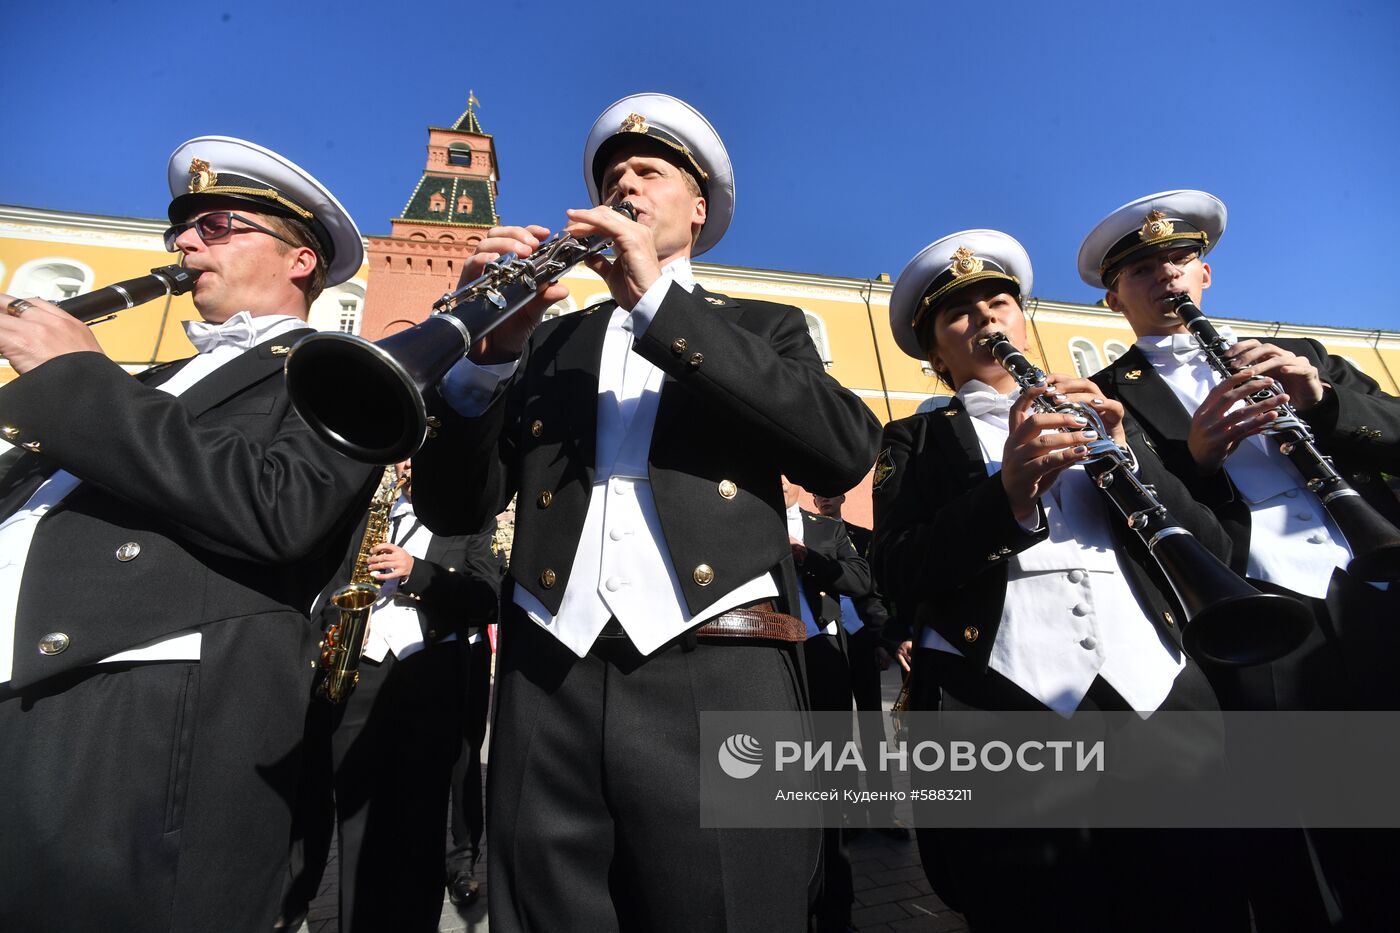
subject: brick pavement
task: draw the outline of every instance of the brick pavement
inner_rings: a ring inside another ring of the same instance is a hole
[[[965,921],[937,898],[924,876],[914,841],[897,841],[872,831],[855,838],[849,845],[855,896],[851,921],[861,933],[953,933],[968,930]],[[461,911],[445,897],[438,933],[481,933],[488,930],[486,868],[490,845],[488,839],[475,875],[481,883],[481,898],[471,907]],[[334,844],[322,888],[313,902],[300,933],[339,933],[338,912],[338,859]],[[885,709],[889,707],[898,692],[900,682],[897,670],[886,671],[882,683]],[[895,812],[907,825],[912,822],[908,803],[899,804]],[[907,791],[908,776],[902,780]]]

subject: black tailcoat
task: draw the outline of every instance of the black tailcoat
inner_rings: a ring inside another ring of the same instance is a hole
[[[700,766],[699,709],[796,709],[800,692],[792,647],[762,642],[669,644],[643,659],[626,640],[600,639],[586,658],[579,658],[511,606],[503,614],[488,798],[491,921],[504,930],[626,926],[684,929],[800,929],[816,858],[816,834],[807,830],[701,830],[697,782]],[[633,350],[665,372],[648,459],[648,475],[664,541],[688,611],[697,614],[739,585],[778,569],[785,608],[795,609],[796,586],[779,475],[820,494],[835,495],[857,485],[874,459],[880,426],[866,405],[827,375],[798,308],[736,299],[672,285]],[[464,419],[438,404],[442,427],[415,458],[415,508],[438,533],[473,532],[519,491],[510,575],[553,613],[560,608],[593,491],[601,352],[613,305],[544,322],[532,336],[513,376],[480,419]],[[644,755],[626,753],[630,742],[648,746]]]
[[[871,563],[879,586],[896,604],[914,611],[914,638],[921,627],[930,626],[960,650],[973,668],[985,672],[1000,622],[1007,581],[1007,559],[1045,539],[1049,530],[1026,531],[1014,517],[999,473],[988,476],[975,428],[957,400],[945,408],[893,422],[886,427],[874,494],[875,524]],[[1120,565],[1149,618],[1179,647],[1184,619],[1170,587],[1140,539],[1105,496],[1103,506],[1118,547]],[[1211,552],[1228,560],[1229,542],[1209,510],[1196,503],[1154,454],[1130,419],[1124,428],[1138,461],[1140,478],[1157,489],[1158,496],[1176,522],[1198,537]]]
[[[0,927],[36,929],[29,917],[77,928],[99,915],[108,929],[199,928],[218,916],[221,929],[267,929],[275,912],[300,735],[316,641],[306,612],[343,554],[356,507],[368,494],[372,470],[324,447],[291,408],[281,373],[287,349],[308,330],[269,340],[224,365],[177,398],[153,388],[180,365],[157,367],[138,381],[100,353],[60,355],[0,389],[0,422],[12,443],[31,446],[0,482],[0,515],[12,514],[59,467],[79,476],[83,483],[41,519],[28,553],[17,609],[13,681],[0,689],[0,732],[25,766],[2,768],[0,860],[9,879],[0,898]],[[201,633],[200,662],[88,666],[103,658],[188,629]],[[139,712],[147,700],[178,681],[182,702],[154,719]],[[46,831],[54,812],[63,813],[72,837]],[[83,748],[87,737],[110,745],[103,760]],[[151,801],[166,815],[153,826],[140,815]]]

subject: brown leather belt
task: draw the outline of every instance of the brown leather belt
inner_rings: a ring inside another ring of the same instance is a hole
[[[760,639],[802,643],[807,639],[806,627],[801,619],[774,611],[772,602],[761,602],[748,607],[732,609],[706,621],[694,633],[697,639],[741,638],[746,639]]]

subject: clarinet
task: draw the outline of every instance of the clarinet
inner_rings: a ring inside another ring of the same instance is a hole
[[[1280,450],[1296,468],[1304,480],[1307,489],[1317,495],[1351,547],[1353,555],[1347,571],[1364,580],[1380,583],[1400,579],[1400,531],[1368,503],[1334,466],[1331,459],[1319,451],[1315,435],[1290,403],[1282,403],[1276,409],[1278,417],[1263,433],[1274,438]],[[1236,370],[1224,356],[1227,345],[1214,326],[1186,293],[1168,298],[1175,312],[1195,339],[1211,368],[1224,378],[1232,377]],[[1283,393],[1276,380],[1260,375],[1258,389],[1248,395],[1248,402],[1254,403],[1270,399]]]
[[[56,302],[57,306],[90,326],[110,319],[119,312],[167,295],[183,295],[192,289],[202,270],[190,269],[180,265],[170,265],[152,269],[150,274],[116,283],[93,291]]]
[[[417,451],[437,427],[428,415],[425,397],[471,349],[474,343],[529,303],[542,285],[555,282],[574,265],[611,247],[611,238],[601,234],[580,238],[558,234],[524,259],[510,252],[487,264],[480,277],[435,301],[432,314],[422,323],[374,343],[342,332],[313,334],[298,343],[286,360],[285,371],[290,398],[299,415],[325,442],[344,455],[366,463],[385,464],[401,461]],[[635,221],[634,207],[625,200],[612,208]]]
[[[1130,453],[1114,443],[1099,414],[1090,407],[1070,402],[1056,404],[1047,393],[1036,397],[1033,404],[1038,413],[1078,415],[1086,419],[1099,436],[1087,444],[1090,456],[1082,464],[1096,487],[1104,493],[1145,546],[1172,589],[1186,616],[1182,628],[1182,646],[1196,661],[1235,666],[1258,664],[1282,657],[1302,643],[1312,624],[1311,613],[1297,600],[1261,592],[1233,572],[1186,529],[1174,521],[1153,487],[1138,480]],[[991,333],[978,340],[1013,377],[1023,391],[1045,386],[1047,377],[1002,333]]]

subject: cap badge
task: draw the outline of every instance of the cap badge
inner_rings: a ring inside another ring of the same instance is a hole
[[[951,271],[955,279],[967,275],[981,272],[984,267],[983,261],[973,255],[971,250],[964,246],[960,246],[951,257],[952,262]]]
[[[1174,224],[1166,219],[1166,215],[1160,211],[1154,209],[1146,217],[1139,234],[1140,239],[1144,241],[1151,241],[1171,236],[1174,232]]]
[[[191,176],[188,186],[189,193],[198,193],[217,184],[218,177],[216,173],[211,171],[209,162],[195,157],[190,163],[189,172]]]
[[[621,133],[640,133],[645,134],[649,132],[649,127],[646,118],[639,114],[635,113],[630,113],[624,120],[620,126],[618,132]]]
[[[1134,369],[1124,373],[1123,377],[1125,381],[1137,381],[1142,377],[1143,373],[1141,369]]]

